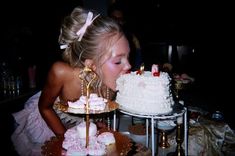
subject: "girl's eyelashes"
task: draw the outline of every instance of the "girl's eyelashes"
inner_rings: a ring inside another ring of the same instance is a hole
[[[121,64],[121,61],[117,61],[119,62],[116,62],[114,63],[118,65]]]
[[[119,56],[121,57],[117,57],[113,59],[113,63],[117,65],[124,63],[127,61],[128,61],[128,56],[124,57],[126,56]]]

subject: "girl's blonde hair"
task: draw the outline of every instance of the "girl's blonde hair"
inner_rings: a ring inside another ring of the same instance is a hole
[[[97,74],[99,78],[98,79],[95,85],[95,87],[100,94],[103,87],[102,82],[102,75],[101,66],[105,61],[101,59],[105,56],[111,56],[111,49],[115,42],[124,35],[119,25],[112,19],[98,14],[96,11],[92,10],[92,11],[84,9],[80,7],[76,7],[69,16],[65,17],[63,23],[61,27],[61,32],[59,38],[59,44],[67,46],[63,52],[62,56],[64,61],[68,63],[70,66],[75,67],[84,68],[84,63],[87,58],[93,60],[97,68]],[[77,33],[84,25],[86,21],[89,12],[93,12],[93,17],[96,17],[92,23],[87,28],[81,40],[79,41]]]

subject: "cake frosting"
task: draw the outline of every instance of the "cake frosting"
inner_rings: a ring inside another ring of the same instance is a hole
[[[97,139],[98,139],[98,142],[103,144],[108,145],[115,143],[115,139],[113,133],[109,132],[104,132],[100,134]]]
[[[95,93],[91,93],[88,100],[89,105],[89,109],[92,110],[104,110],[107,102],[107,99],[100,97],[96,94]],[[83,95],[79,98],[80,99],[74,102],[69,101],[68,104],[69,108],[78,109],[84,109],[86,105],[86,96],[83,96]]]
[[[132,72],[125,74],[121,76],[117,79],[117,94],[116,101],[119,105],[121,109],[131,112],[145,115],[149,115],[166,114],[172,112],[172,107],[174,103],[170,87],[171,83],[171,79],[168,74],[169,73],[164,72],[160,72],[155,66],[151,71],[144,71],[139,75],[137,70],[137,72]]]
[[[76,127],[79,139],[80,138],[86,138],[86,122],[82,122],[77,126]],[[95,124],[91,122],[89,124],[89,138],[91,136],[95,136],[97,132],[97,128]]]
[[[92,142],[92,144],[89,144],[88,148],[85,148],[85,146],[79,146],[78,144],[74,144],[68,147],[67,149],[66,156],[85,156],[90,155],[97,156],[97,155],[101,156],[106,154],[106,146],[103,144],[101,144],[97,142]]]
[[[72,144],[76,144],[80,146],[78,147],[81,147],[85,146],[86,142],[86,122],[81,122],[80,124],[67,130],[64,136],[65,138],[63,143],[63,147],[66,149],[68,149]],[[91,122],[90,121],[89,128],[89,138],[90,142],[94,142],[97,141],[96,137],[97,133],[97,128],[95,124]]]
[[[113,133],[109,132],[104,132],[98,135],[97,132],[97,128],[95,124],[91,122],[90,121],[89,132],[89,144],[86,148],[86,122],[83,122],[78,125],[67,130],[64,136],[64,140],[62,144],[62,148],[66,149],[66,156],[89,155],[105,155],[106,153],[107,146],[115,143],[115,139]]]

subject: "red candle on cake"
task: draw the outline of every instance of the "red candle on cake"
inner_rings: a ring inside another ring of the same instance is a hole
[[[159,66],[157,64],[153,64],[152,66],[152,70],[151,71],[153,76],[160,76]]]

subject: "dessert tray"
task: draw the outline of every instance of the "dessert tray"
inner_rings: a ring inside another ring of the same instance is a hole
[[[105,109],[103,110],[93,110],[89,109],[87,113],[85,106],[84,108],[72,108],[67,105],[63,104],[58,102],[54,104],[54,108],[67,113],[78,114],[97,114],[106,113],[116,110],[119,106],[116,102],[112,101],[108,101],[106,104]]]
[[[106,131],[112,132],[114,135],[116,142],[115,144],[109,145],[107,147],[107,151],[106,155],[109,156],[117,156],[136,155],[138,152],[138,154],[151,155],[151,150],[142,145],[138,144],[137,145],[134,141],[133,143],[132,140],[126,136],[116,131],[110,131],[106,129],[101,129],[103,130],[99,130],[99,132],[100,134]],[[64,139],[63,137],[52,137],[50,140],[45,142],[41,149],[42,149],[42,152],[41,152],[43,156],[65,156],[66,154],[66,150],[62,148],[62,144]]]

